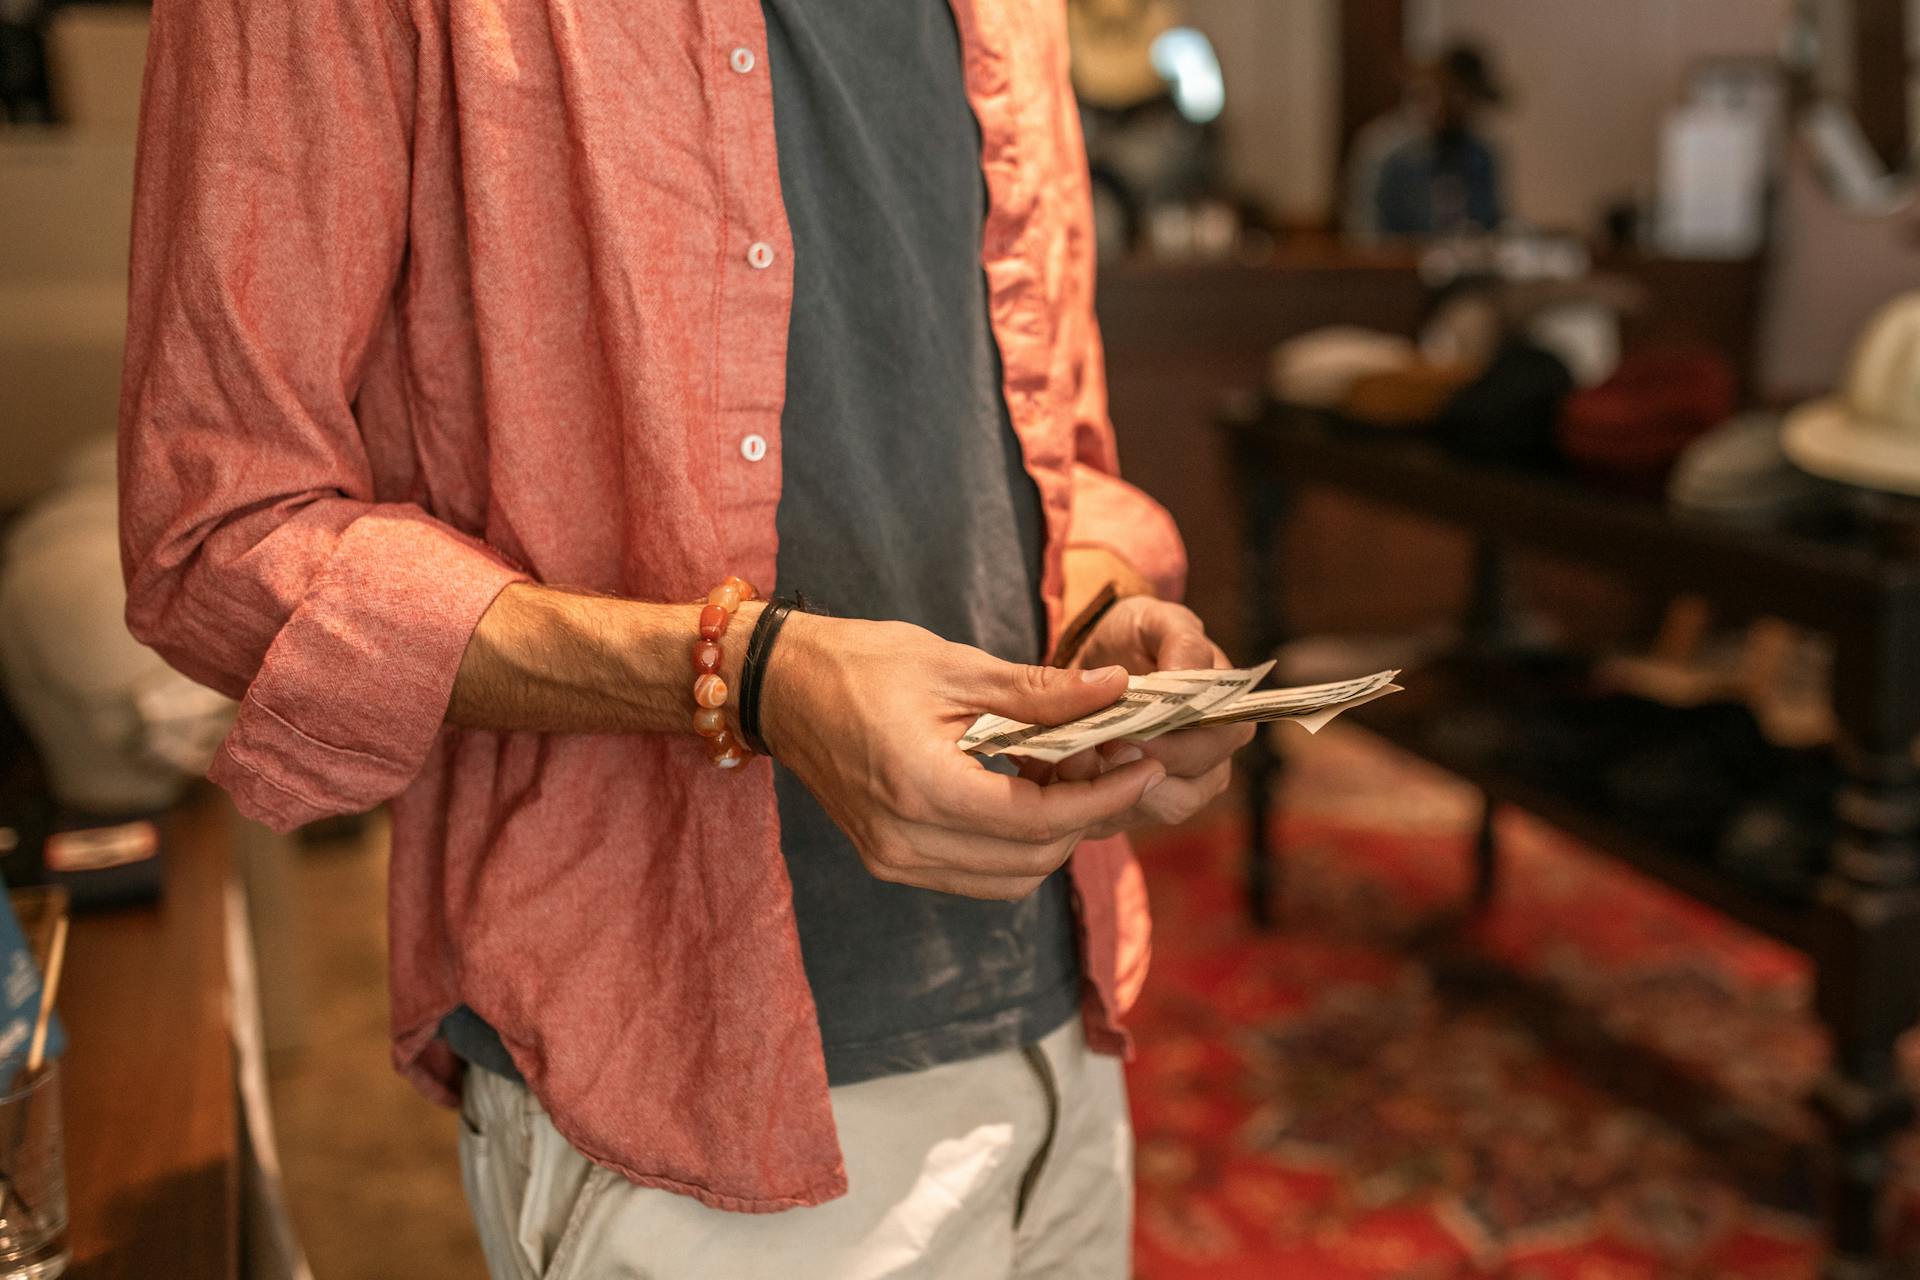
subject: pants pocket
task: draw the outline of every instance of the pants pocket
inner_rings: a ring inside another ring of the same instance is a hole
[[[459,1149],[463,1184],[491,1280],[541,1280],[518,1241],[517,1225],[525,1190],[525,1171],[519,1162],[504,1157],[497,1145],[510,1137],[498,1132],[497,1119],[490,1120],[478,1094],[484,1085],[470,1069],[460,1109]]]
[[[564,1225],[553,1243],[547,1268],[543,1280],[571,1280],[577,1271],[581,1280],[592,1280],[597,1241],[589,1232],[594,1204],[611,1185],[626,1186],[619,1176],[597,1165],[581,1160],[585,1167],[568,1208]]]
[[[563,1280],[591,1254],[582,1238],[590,1233],[590,1210],[602,1192],[621,1179],[583,1157],[559,1133],[526,1087],[470,1068],[462,1101],[460,1139],[463,1179],[492,1280]]]

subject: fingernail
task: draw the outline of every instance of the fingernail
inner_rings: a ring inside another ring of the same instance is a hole
[[[1143,788],[1140,794],[1143,798],[1164,781],[1167,775],[1163,772],[1155,775]]]
[[[1117,666],[1111,666],[1103,668],[1084,671],[1081,679],[1088,683],[1103,683],[1111,680],[1116,676],[1125,676],[1124,668]]]
[[[1131,745],[1124,745],[1112,752],[1109,758],[1110,762],[1117,765],[1129,764],[1144,758],[1144,753],[1139,747]]]

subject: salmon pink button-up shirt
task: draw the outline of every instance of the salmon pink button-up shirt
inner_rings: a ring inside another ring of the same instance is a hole
[[[457,665],[475,623],[505,584],[532,579],[649,600],[692,601],[729,572],[771,586],[781,474],[780,423],[792,273],[758,0],[313,0],[156,0],[143,112],[122,429],[123,537],[131,627],[185,672],[242,700],[212,773],[246,812],[282,828],[392,800],[391,991],[395,1061],[431,1096],[451,1102],[459,1068],[434,1035],[441,1016],[464,1001],[494,1026],[560,1131],[587,1156],[637,1181],[745,1212],[819,1203],[845,1190],[814,1011],[800,960],[769,764],[714,771],[691,735],[572,736],[470,731],[442,724]],[[1117,478],[1093,317],[1088,191],[1058,0],[954,0],[991,205],[982,251],[1008,406],[1046,514],[1045,596],[1057,630],[1064,546],[1104,543],[1175,593],[1184,559],[1166,513]],[[1145,968],[1147,912],[1126,845],[1098,841],[1073,858],[1093,1043],[1112,1052]]]

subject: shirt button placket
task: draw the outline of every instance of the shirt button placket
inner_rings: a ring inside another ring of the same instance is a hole
[[[758,464],[766,458],[769,448],[768,439],[763,435],[754,431],[741,437],[738,446],[740,455],[747,464]],[[766,271],[775,262],[775,251],[772,245],[764,241],[755,241],[748,246],[745,255],[746,262],[754,271]],[[731,70],[740,75],[751,74],[759,64],[753,50],[745,46],[732,48],[726,60]]]
[[[757,463],[766,456],[768,445],[766,439],[758,433],[751,433],[741,439],[740,451],[743,458],[750,463]],[[748,248],[747,262],[754,270],[765,270],[773,264],[774,252],[771,246],[765,242],[755,242]]]

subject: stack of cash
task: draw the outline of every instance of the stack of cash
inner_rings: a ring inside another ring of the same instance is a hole
[[[1055,762],[1113,740],[1145,741],[1178,730],[1239,723],[1293,720],[1313,733],[1345,711],[1401,689],[1393,681],[1399,671],[1385,671],[1354,680],[1255,692],[1274,664],[1270,662],[1256,667],[1237,669],[1168,671],[1130,678],[1127,692],[1112,706],[1067,724],[1041,727],[989,714],[979,718],[957,744],[964,751],[983,756],[1014,755]]]

